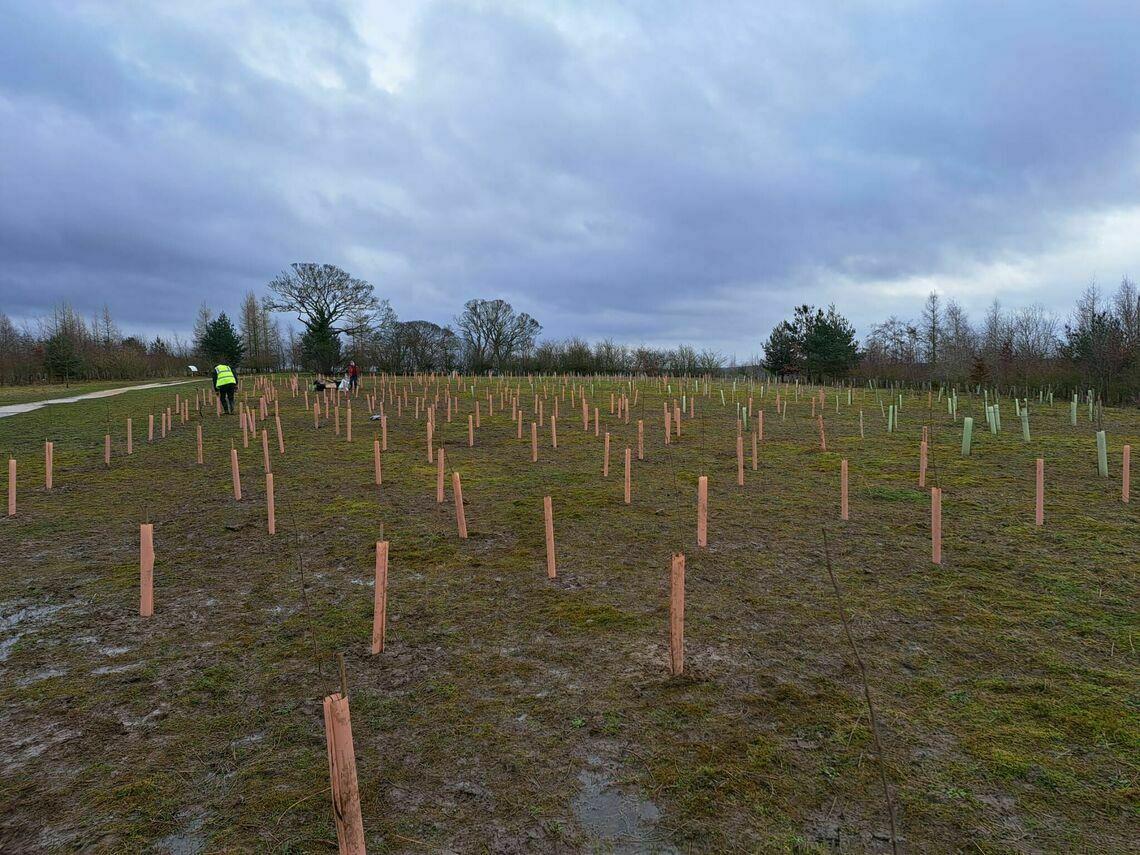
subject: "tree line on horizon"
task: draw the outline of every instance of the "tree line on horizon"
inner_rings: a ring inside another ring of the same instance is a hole
[[[248,371],[303,370],[335,375],[352,359],[365,371],[408,373],[419,371],[670,374],[715,375],[730,371],[815,382],[935,383],[955,386],[1038,387],[1095,389],[1106,402],[1140,401],[1140,294],[1127,277],[1110,297],[1092,285],[1080,296],[1069,319],[1061,319],[1037,304],[1008,311],[996,299],[978,325],[971,322],[961,305],[932,291],[915,321],[892,316],[873,326],[860,344],[854,326],[834,307],[796,306],[790,318],[778,322],[762,346],[763,353],[742,365],[714,350],[682,344],[674,348],[631,346],[608,338],[592,344],[581,337],[540,339],[542,324],[502,299],[470,299],[451,324],[399,319],[387,300],[378,299],[373,286],[335,265],[295,264],[268,283],[268,295],[245,294],[236,321],[203,305],[197,311],[192,340],[123,336],[107,308],[89,322],[65,304],[55,308],[50,316],[20,330],[0,311],[0,385],[67,380],[133,379],[184,373],[188,364],[224,361]],[[303,327],[282,329],[276,313],[293,313]]]
[[[1124,276],[1116,291],[1106,295],[1094,282],[1082,292],[1068,318],[1061,318],[1037,303],[1016,309],[1007,309],[995,298],[980,321],[974,324],[960,305],[933,292],[925,299],[919,319],[911,321],[893,315],[872,327],[863,344],[855,373],[859,378],[911,384],[929,382],[959,387],[993,387],[1026,391],[1032,388],[1091,390],[1108,403],[1140,403],[1140,293],[1132,280]]]
[[[1081,294],[1070,317],[1064,321],[1039,303],[1009,311],[995,298],[979,325],[973,324],[960,304],[931,291],[916,322],[893,315],[872,326],[861,347],[857,344],[854,327],[831,305],[826,311],[809,305],[797,306],[791,319],[779,322],[765,341],[762,368],[781,379],[802,378],[809,382],[844,381],[940,385],[956,388],[996,388],[1027,392],[1041,388],[1093,390],[1103,402],[1140,404],[1140,297],[1135,284],[1125,276],[1116,292],[1106,297],[1094,283]]]

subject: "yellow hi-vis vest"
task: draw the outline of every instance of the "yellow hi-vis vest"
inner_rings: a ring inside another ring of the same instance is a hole
[[[215,384],[216,388],[230,384],[236,384],[236,379],[232,370],[228,365],[220,364],[214,367],[217,374]]]

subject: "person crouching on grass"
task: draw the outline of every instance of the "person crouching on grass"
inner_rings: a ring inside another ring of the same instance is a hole
[[[216,364],[212,373],[215,387],[225,413],[232,414],[234,410],[234,401],[237,384],[236,377],[232,368],[225,364]]]

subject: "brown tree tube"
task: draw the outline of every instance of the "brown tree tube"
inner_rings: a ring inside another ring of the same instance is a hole
[[[685,597],[685,558],[683,553],[674,553],[672,557],[670,611],[670,670],[673,675],[683,674],[684,664],[684,619]]]
[[[375,585],[374,600],[374,615],[371,651],[373,656],[383,651],[385,640],[389,541],[377,541],[376,547]]]
[[[153,616],[153,575],[154,559],[153,536],[153,524],[145,523],[140,525],[140,617],[149,617]]]
[[[552,508],[552,501],[551,496],[544,496],[545,537],[546,541],[547,565],[548,578],[552,579],[556,577],[556,566],[553,523]]]
[[[455,504],[458,534],[461,539],[467,539],[467,528],[463,503],[461,480],[459,471],[455,471],[452,475],[453,496]]]
[[[338,692],[324,698],[323,704],[333,806],[340,855],[365,855],[366,851],[348,700]]]
[[[698,508],[697,537],[698,547],[707,547],[707,520],[708,498],[708,480],[707,476],[700,476],[698,480]]]

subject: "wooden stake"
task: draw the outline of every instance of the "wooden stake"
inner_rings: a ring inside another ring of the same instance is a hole
[[[271,472],[271,468],[268,445],[268,440],[267,431],[263,428],[261,431],[261,442],[263,453],[263,464],[264,472],[267,474]]]
[[[279,413],[275,413],[275,425],[279,454],[283,455],[285,452],[285,448],[280,417]]]
[[[54,450],[54,443],[48,440],[45,444],[45,488],[50,491],[53,486]]]
[[[352,411],[351,402],[349,402],[346,411],[346,442],[352,442]]]
[[[133,454],[133,420],[127,417],[126,432],[127,437],[126,442],[127,455],[129,456]]]
[[[442,504],[445,500],[445,450],[442,445],[436,454],[437,474],[437,485],[436,498],[437,504]]]
[[[928,457],[928,442],[924,438],[920,443],[920,460],[919,483],[919,487],[922,488],[926,486],[926,477]]]
[[[153,524],[145,523],[140,525],[140,606],[139,613],[141,617],[151,617],[153,613],[153,569],[154,565]]]
[[[378,486],[382,484],[381,453],[381,448],[379,439],[374,439],[373,449],[374,451],[374,476],[375,482]]]
[[[942,520],[941,497],[941,489],[934,486],[931,490],[932,547],[932,563],[941,565],[941,524]]]
[[[644,460],[644,420],[638,420],[638,450],[637,454],[639,462],[640,461]]]
[[[552,448],[557,449],[557,440],[556,417],[553,413],[550,418],[551,440]],[[557,398],[555,402],[557,405]]]
[[[743,436],[738,434],[736,439],[737,463],[737,483],[739,487],[744,487],[744,453]]]
[[[469,414],[468,419],[468,443],[469,447],[474,447],[474,427],[473,416]]]
[[[609,465],[610,439],[610,433],[606,432],[604,436],[604,448],[603,471],[603,477],[608,478]]]
[[[273,475],[271,472],[266,474],[266,490],[268,531],[269,535],[275,535],[275,508],[274,485]]]
[[[707,547],[707,520],[708,498],[708,480],[707,476],[700,476],[698,480],[698,508],[697,531],[697,542],[699,547]]]
[[[376,655],[384,650],[385,637],[389,542],[385,540],[376,542],[375,590],[374,595],[374,615],[371,650],[372,655]]]
[[[104,465],[109,468],[111,456],[111,435],[107,432],[104,439]]]
[[[463,503],[462,491],[460,474],[457,470],[452,473],[453,498],[454,498],[458,532],[460,539],[467,539],[467,528]]]
[[[8,491],[7,514],[10,517],[16,515],[16,496],[17,464],[15,458],[10,458],[8,462]]]
[[[240,501],[242,497],[238,456],[237,449],[231,446],[231,470],[233,491],[235,500]]]
[[[200,422],[196,426],[196,462],[199,466],[203,464],[203,445],[202,426]]]
[[[348,700],[342,693],[334,693],[324,698],[323,704],[332,798],[340,855],[365,855],[366,852]]]
[[[751,445],[751,467],[753,471],[758,471],[758,443],[757,434],[754,430],[752,434]]]
[[[154,417],[153,413],[148,415],[148,443],[153,442],[154,434]]]
[[[1036,463],[1036,492],[1035,515],[1035,522],[1037,526],[1043,526],[1044,518],[1043,506],[1044,492],[1044,458],[1037,458]]]
[[[548,578],[552,579],[556,578],[556,565],[552,508],[552,501],[551,496],[544,496],[544,512]]]
[[[381,450],[385,452],[388,450],[387,431],[387,425],[386,414],[382,414],[380,422],[381,422]]]
[[[685,557],[683,553],[674,553],[672,557],[670,609],[670,670],[673,675],[682,675],[684,667],[684,618],[685,596]]]

